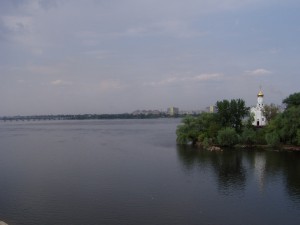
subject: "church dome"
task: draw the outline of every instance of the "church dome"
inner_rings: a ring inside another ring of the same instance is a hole
[[[262,91],[260,90],[257,96],[259,97],[263,97],[264,95]]]

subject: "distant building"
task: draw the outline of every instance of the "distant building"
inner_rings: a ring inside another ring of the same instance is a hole
[[[171,116],[175,116],[179,114],[179,108],[175,107],[171,107],[167,109],[167,114]]]
[[[211,113],[215,113],[217,111],[216,106],[212,105],[207,107],[206,108],[205,112]]]
[[[209,112],[211,113],[215,113],[216,111],[216,107],[212,105],[212,106],[209,107]]]
[[[259,127],[261,126],[265,126],[267,123],[265,116],[263,114],[263,110],[264,106],[263,99],[264,95],[262,91],[260,90],[257,96],[257,104],[256,106],[251,108],[251,114],[253,114],[254,118],[252,125]]]
[[[198,115],[202,113],[204,111],[202,110],[180,110],[179,113],[179,115]]]
[[[134,110],[136,111],[132,112],[132,115],[158,115],[162,114],[162,112],[158,110]]]

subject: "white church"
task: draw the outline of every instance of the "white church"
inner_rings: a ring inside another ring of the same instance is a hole
[[[260,90],[257,96],[257,103],[256,107],[252,107],[250,111],[254,116],[254,120],[252,124],[253,125],[258,127],[265,126],[267,123],[266,119],[262,112],[264,107],[263,99],[264,95],[262,91]]]

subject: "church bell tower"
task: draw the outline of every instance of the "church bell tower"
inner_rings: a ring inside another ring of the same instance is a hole
[[[257,102],[256,107],[252,107],[251,109],[251,113],[254,117],[254,120],[252,124],[254,126],[260,127],[265,126],[267,122],[265,116],[263,115],[264,103],[264,95],[261,89],[257,95]]]

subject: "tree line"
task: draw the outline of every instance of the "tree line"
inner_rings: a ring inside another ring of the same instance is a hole
[[[112,114],[80,114],[74,115],[70,114],[50,115],[43,115],[21,116],[15,116],[7,117],[9,116],[1,117],[0,116],[0,120],[7,121],[18,121],[37,120],[90,120],[111,119],[145,119],[166,118],[172,118],[181,117],[181,115],[176,115],[172,116],[166,113],[161,112],[163,113],[155,114],[132,114],[128,113]]]
[[[292,94],[282,101],[285,106],[285,110],[280,110],[280,107],[275,105],[276,104],[265,105],[263,109],[263,114],[266,118],[268,123],[265,127],[259,127],[253,126],[254,116],[250,112],[250,108],[246,106],[244,99],[237,99],[217,101],[215,105],[217,109],[217,113],[210,113],[204,112],[197,116],[188,116],[182,119],[182,123],[178,126],[176,131],[178,144],[186,144],[199,145],[204,147],[215,146],[213,145],[229,147],[239,144],[248,146],[255,145],[268,145],[273,147],[283,145],[300,145],[300,92]]]

